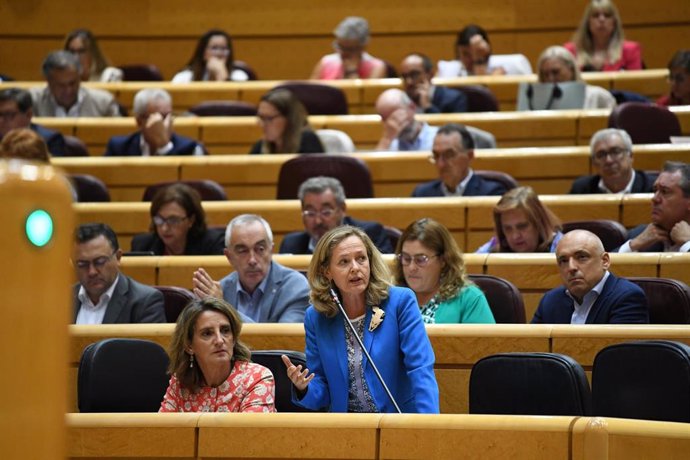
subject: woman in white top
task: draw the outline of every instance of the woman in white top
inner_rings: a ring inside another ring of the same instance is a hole
[[[193,55],[185,68],[174,76],[172,80],[173,83],[186,83],[194,81],[249,81],[249,76],[244,70],[234,67],[234,56],[231,38],[225,31],[218,29],[210,29],[199,40]]]

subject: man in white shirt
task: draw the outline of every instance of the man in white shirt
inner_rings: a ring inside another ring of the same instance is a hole
[[[120,272],[120,261],[122,254],[114,231],[105,224],[95,223],[82,225],[76,230],[73,262],[79,282],[73,287],[74,305],[74,323],[79,324],[148,323],[166,323],[163,295],[160,291],[137,282]]]

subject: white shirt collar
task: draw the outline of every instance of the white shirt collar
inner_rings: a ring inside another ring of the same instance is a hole
[[[631,178],[626,186],[622,191],[618,192],[613,192],[607,188],[604,182],[603,178],[600,177],[598,184],[598,188],[601,192],[606,193],[617,193],[624,194],[631,193],[636,174],[634,170],[632,172]]]
[[[76,324],[102,324],[105,313],[111,299],[116,286],[119,281],[119,273],[112,284],[101,296],[96,304],[93,303],[82,285],[80,285],[77,296],[80,303],[80,308],[77,315]]]
[[[442,181],[441,185],[442,191],[444,195],[448,197],[455,196],[463,196],[466,187],[473,175],[473,171],[472,168],[468,168],[468,173],[464,180],[463,180],[458,184],[453,192],[449,191],[446,186]]]

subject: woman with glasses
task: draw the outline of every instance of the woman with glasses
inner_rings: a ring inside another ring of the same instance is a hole
[[[318,137],[310,128],[307,117],[307,112],[300,100],[290,91],[286,89],[278,88],[265,93],[261,98],[257,111],[258,121],[263,133],[262,138],[253,145],[250,154],[275,153],[323,153],[325,150]]]
[[[65,39],[63,49],[72,53],[78,57],[80,63],[81,71],[80,77],[82,81],[120,82],[123,78],[123,73],[121,69],[111,66],[108,60],[102,52],[95,37],[89,29],[76,29],[68,34]]]
[[[132,251],[141,252],[152,252],[156,255],[222,255],[224,251],[224,229],[208,229],[205,220],[205,213],[201,204],[201,199],[197,191],[182,183],[176,183],[167,187],[161,188],[154,196],[151,203],[150,213],[152,220],[149,233],[136,235],[132,241]]]
[[[690,105],[690,50],[679,50],[674,55],[668,64],[670,90],[669,94],[662,96],[656,103],[663,106],[686,105]]]
[[[247,81],[249,76],[244,70],[237,68],[234,64],[234,55],[231,37],[225,31],[218,29],[211,29],[201,36],[193,54],[186,67],[172,78],[172,83],[186,83],[194,81]]]
[[[398,285],[411,288],[415,293],[424,322],[429,324],[440,323],[496,323],[484,293],[478,287],[468,280],[462,253],[447,228],[433,219],[425,218],[411,223],[403,232],[397,244],[394,271],[395,280]]]
[[[585,71],[601,71],[638,70],[643,68],[640,43],[625,40],[620,16],[614,3],[610,0],[592,0],[585,11],[580,24],[573,37],[573,41],[563,45],[575,56],[579,70]]]
[[[479,253],[504,252],[522,253],[545,252],[554,253],[558,242],[562,236],[560,220],[547,208],[543,205],[532,188],[523,186],[515,188],[505,193],[498,202],[493,211],[496,235],[475,252]]]
[[[327,80],[342,79],[363,79],[384,78],[387,72],[386,65],[383,61],[368,54],[365,50],[370,38],[369,25],[366,19],[354,16],[345,18],[334,30],[335,41],[333,43],[333,47],[336,52],[323,57],[315,67],[310,78]]]

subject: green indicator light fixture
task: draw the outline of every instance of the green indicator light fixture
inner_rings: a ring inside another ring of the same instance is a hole
[[[38,247],[42,247],[49,243],[53,235],[53,221],[51,216],[45,210],[39,209],[31,212],[26,220],[25,232],[28,239],[32,244]]]

